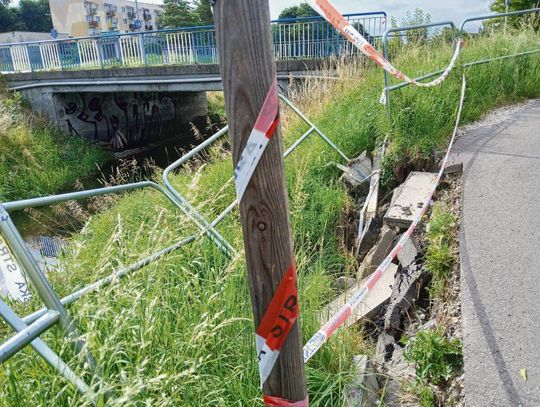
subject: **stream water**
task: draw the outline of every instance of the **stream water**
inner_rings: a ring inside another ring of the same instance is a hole
[[[204,118],[198,122],[203,124],[197,126],[197,137],[191,129],[172,139],[163,140],[127,150],[114,152],[112,161],[101,166],[97,172],[86,178],[78,180],[76,184],[60,192],[70,192],[76,190],[100,188],[112,178],[119,183],[135,182],[152,177],[157,168],[164,169],[177,160],[194,146],[225,125],[221,119],[212,116],[211,120]],[[12,214],[13,220],[24,239],[27,243],[34,242],[43,236],[65,238],[79,231],[85,223],[68,214],[70,209],[64,212],[57,207],[44,207],[33,210],[20,211]]]

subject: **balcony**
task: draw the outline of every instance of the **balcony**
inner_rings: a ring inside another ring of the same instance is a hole
[[[145,25],[144,28],[146,31],[153,31],[153,25]]]
[[[152,20],[152,16],[149,10],[144,9],[143,12],[143,19],[146,21]]]
[[[87,15],[94,15],[97,13],[98,9],[98,5],[94,3],[89,2],[85,2],[84,5]]]
[[[115,17],[117,12],[117,11],[116,7],[112,8],[109,8],[105,10],[106,12],[106,16],[109,17]]]
[[[137,31],[138,29],[137,25],[134,23],[130,23],[129,25],[129,29],[132,31]]]
[[[92,20],[88,20],[88,22],[89,26],[94,28],[99,27],[99,21],[98,21],[94,19],[90,19]]]
[[[106,21],[109,28],[110,29],[114,29],[114,30],[118,29],[118,20],[117,18],[107,17]]]
[[[131,20],[136,19],[137,16],[136,15],[135,11],[131,10],[128,10],[127,13],[127,18]]]

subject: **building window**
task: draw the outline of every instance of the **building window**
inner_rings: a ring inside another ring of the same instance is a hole
[[[121,8],[122,13],[125,13],[126,12],[126,8],[124,7]]]

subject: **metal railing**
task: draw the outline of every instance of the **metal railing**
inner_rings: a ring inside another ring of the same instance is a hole
[[[227,134],[228,127],[224,128],[165,169],[163,179],[165,187],[157,183],[149,181],[76,192],[4,203],[0,203],[0,233],[5,239],[14,257],[21,266],[45,306],[22,319],[0,298],[0,315],[16,333],[0,346],[0,365],[28,345],[32,346],[47,363],[74,385],[82,393],[86,393],[90,388],[39,336],[60,322],[66,335],[75,338],[80,337],[65,307],[86,295],[110,284],[205,236],[211,239],[217,247],[230,257],[234,256],[237,252],[227,240],[221,236],[215,228],[233,211],[237,204],[237,199],[232,203],[211,223],[185,198],[174,188],[169,178],[172,172],[205,150]],[[199,232],[183,238],[176,243],[130,265],[113,271],[110,275],[80,289],[60,299],[50,284],[45,274],[33,257],[12,220],[9,212],[52,205],[64,202],[133,191],[142,189],[153,189],[164,195],[175,207],[179,209],[199,228]],[[281,94],[279,98],[309,126],[308,130],[291,145],[284,154],[284,158],[288,156],[313,134],[317,135],[323,140],[344,160],[348,162],[349,158],[312,122],[289,100]],[[93,364],[93,358],[80,339],[75,342],[77,352],[85,352],[89,365]]]
[[[107,35],[66,39],[7,44],[0,45],[0,71],[4,73],[40,71],[68,70],[115,67],[151,66],[178,64],[184,65],[201,64],[215,64],[219,62],[214,25],[197,27],[120,34],[107,32]],[[276,20],[272,22],[272,33],[276,60],[328,58],[334,56],[358,55],[358,50],[321,17]],[[386,13],[382,11],[350,14],[345,17],[372,42],[381,37],[386,27]]]
[[[452,31],[452,40],[456,39],[455,38],[455,32],[456,28],[455,24],[451,21],[441,21],[443,22],[427,23],[429,24],[398,27],[394,27],[386,30],[383,35],[382,39],[383,49],[383,54],[386,59],[390,61],[390,56],[388,43],[389,37],[391,34],[407,32],[414,32],[420,30],[427,30],[431,28],[449,27]],[[388,112],[390,112],[390,104],[389,100],[390,96],[390,74],[385,70],[383,70],[384,77],[387,106]]]
[[[386,30],[382,37],[384,56],[389,58],[388,45],[389,35],[396,32],[401,32],[441,26],[450,26],[452,30],[452,39],[455,40],[456,35],[462,40],[466,32],[465,28],[469,23],[521,15],[539,13],[540,8],[530,9],[504,13],[486,15],[469,18],[463,21],[457,30],[455,23],[449,21],[422,25],[412,26],[397,27]],[[540,53],[540,49],[494,57],[462,64],[462,68],[468,68],[474,66],[507,59],[532,55]],[[384,77],[384,89],[386,96],[386,106],[389,119],[391,116],[391,103],[390,96],[391,92],[410,86],[411,84],[407,82],[401,82],[394,85],[390,85],[390,77],[387,71],[383,71]],[[444,71],[443,69],[414,78],[418,82],[441,75]]]
[[[76,339],[75,348],[78,353],[83,352],[90,366],[94,365],[93,358],[80,338],[72,320],[64,306],[86,293],[108,284],[115,279],[141,268],[160,257],[194,241],[196,236],[191,236],[170,247],[163,250],[126,268],[115,272],[105,279],[99,281],[61,300],[59,299],[42,270],[36,261],[13,222],[9,213],[13,211],[50,205],[73,200],[79,200],[103,195],[121,193],[146,188],[157,190],[167,197],[176,207],[184,211],[183,206],[164,188],[158,184],[151,182],[138,183],[70,193],[54,196],[24,200],[0,204],[0,232],[6,240],[14,257],[22,267],[27,277],[34,287],[38,295],[45,305],[44,309],[30,316],[25,320],[18,317],[5,302],[0,301],[0,316],[18,333],[0,346],[0,364],[30,343],[50,366],[76,386],[79,391],[83,393],[87,391],[89,387],[38,337],[43,333],[58,323],[62,325],[65,335]]]

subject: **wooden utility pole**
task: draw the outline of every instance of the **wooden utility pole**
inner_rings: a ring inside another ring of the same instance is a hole
[[[231,138],[233,161],[236,167],[262,107],[276,76],[275,62],[273,56],[269,7],[268,0],[215,0],[214,13],[227,114]],[[281,129],[277,128],[274,133],[249,183],[240,203],[240,214],[243,231],[250,289],[256,330],[260,324],[284,276],[294,262],[289,213],[288,199],[285,181]],[[307,395],[302,348],[300,323],[297,319],[288,335],[276,363],[263,387],[264,395],[275,396],[294,402],[306,400]]]

